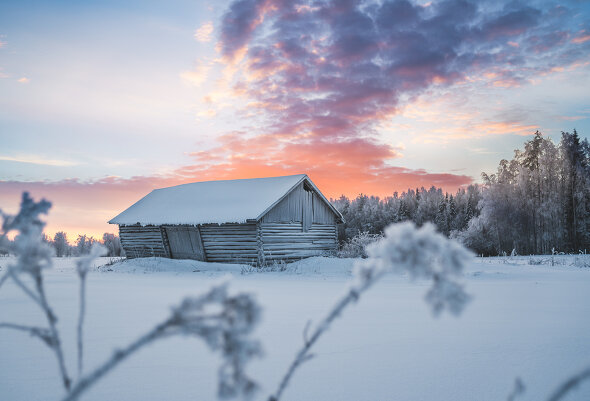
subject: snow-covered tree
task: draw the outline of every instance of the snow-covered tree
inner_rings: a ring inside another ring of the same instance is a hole
[[[78,235],[75,246],[75,253],[79,256],[89,254],[93,244],[100,242],[93,237],[84,234],[82,235]]]
[[[67,238],[67,234],[62,231],[55,233],[52,244],[55,248],[56,256],[59,257],[70,256],[71,252],[70,245]]]
[[[508,253],[514,250],[521,254],[533,253],[542,254],[550,253],[554,249],[570,252],[578,252],[590,248],[590,147],[586,139],[582,141],[575,130],[572,134],[564,132],[558,147],[549,139],[536,132],[532,140],[525,142],[523,150],[516,150],[514,159],[501,161],[495,174],[482,174],[485,184],[481,199],[477,207],[480,213],[479,219],[470,218],[469,226],[461,232],[454,235],[479,253],[489,254]]]
[[[106,247],[108,252],[106,256],[122,256],[122,248],[121,243],[119,237],[111,233],[103,233],[102,244]]]

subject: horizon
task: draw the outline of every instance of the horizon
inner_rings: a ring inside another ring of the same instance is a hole
[[[114,234],[118,236],[118,223],[111,223],[109,222],[128,208],[138,202],[150,193],[157,190],[169,188],[171,187],[164,187],[160,188],[155,188],[143,195],[139,195],[139,198],[112,217],[106,223],[109,227],[116,226],[115,232],[108,231],[98,231],[89,233],[85,232],[69,232],[56,227],[51,232],[44,228],[43,232],[48,238],[53,239],[58,232],[65,232],[69,245],[75,245],[76,239],[79,236],[85,235],[96,240],[102,240],[104,234]],[[344,197],[352,201],[362,196],[375,197],[380,200],[384,200],[388,198],[397,195],[401,197],[408,193],[422,191],[428,191],[433,188],[437,190],[443,190],[443,194],[453,196],[462,190],[466,190],[471,185],[484,185],[480,183],[475,183],[459,187],[453,192],[446,191],[442,188],[433,186],[427,187],[422,187],[408,188],[402,191],[394,191],[390,194],[381,196],[371,194],[359,193],[353,196],[349,196],[342,194],[337,197],[326,197],[332,203]],[[286,176],[277,176],[273,177],[261,177],[245,178],[245,180],[250,179],[273,178],[284,177]],[[200,182],[190,182],[176,185],[174,186],[187,185]],[[15,233],[9,233],[8,237],[13,241]],[[233,180],[214,180],[202,182],[229,181],[235,181]],[[51,208],[45,222],[51,217]],[[37,201],[45,198],[33,199]],[[292,174],[295,175],[308,175],[306,174]],[[3,210],[9,212],[8,208]],[[238,181],[243,179],[234,179]],[[16,206],[20,205],[19,201]],[[52,208],[54,206],[52,202]]]
[[[104,2],[90,1],[83,4],[67,0],[53,3],[8,1],[0,6],[0,209],[16,212],[22,191],[28,191],[35,200],[44,197],[54,204],[47,219],[47,233],[66,232],[71,242],[80,233],[99,238],[112,227],[106,222],[154,189],[191,182],[289,175],[304,172],[328,198],[355,197],[361,193],[383,197],[410,189],[434,186],[450,193],[480,181],[481,172],[494,172],[500,160],[508,158],[538,131],[558,143],[561,131],[577,130],[582,139],[590,136],[590,5],[575,1],[485,2],[365,1],[342,3],[283,2],[278,0],[202,1],[178,1],[161,6],[158,1]]]

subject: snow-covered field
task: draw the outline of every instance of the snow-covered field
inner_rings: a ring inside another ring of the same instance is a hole
[[[458,319],[445,314],[435,320],[422,298],[429,284],[425,282],[411,282],[404,276],[390,276],[381,282],[343,315],[317,345],[314,358],[299,370],[284,395],[284,400],[465,400],[506,400],[517,376],[526,384],[526,392],[518,400],[543,400],[567,377],[590,365],[590,269],[587,257],[564,256],[555,258],[553,267],[548,257],[485,258],[475,260],[466,272],[465,285],[473,300]],[[287,266],[285,271],[257,273],[244,266],[157,259],[135,260],[97,268],[89,276],[85,335],[86,341],[85,366],[89,369],[103,361],[115,348],[125,345],[166,317],[170,307],[186,295],[199,294],[227,273],[232,276],[232,290],[253,292],[264,307],[263,320],[256,332],[264,346],[265,356],[249,365],[249,373],[262,385],[259,400],[274,390],[281,376],[302,342],[302,331],[308,320],[317,321],[346,289],[354,259],[310,258]],[[216,378],[219,359],[195,338],[172,338],[161,341],[133,356],[87,393],[83,400],[216,400]],[[38,339],[4,329],[0,334],[0,400],[57,400],[63,395],[53,355]],[[71,373],[75,373],[75,326],[78,310],[78,281],[73,268],[75,258],[55,259],[55,269],[46,272],[46,285],[50,300],[60,319],[59,324]],[[42,325],[44,321],[40,311],[9,281],[0,290],[0,321]],[[566,400],[590,400],[590,385],[588,381],[569,395]],[[0,258],[0,266],[6,267],[9,258]]]

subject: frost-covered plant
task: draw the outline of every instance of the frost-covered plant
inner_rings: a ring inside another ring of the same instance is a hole
[[[44,288],[42,270],[52,266],[53,248],[44,241],[43,228],[45,224],[40,218],[41,213],[46,215],[52,204],[44,199],[36,203],[25,191],[22,196],[19,213],[15,215],[10,215],[0,211],[3,220],[0,238],[0,247],[17,256],[16,263],[9,264],[6,272],[0,280],[0,285],[10,279],[42,309],[48,324],[47,328],[20,325],[4,322],[0,324],[0,328],[8,328],[27,332],[31,335],[40,338],[54,353],[57,360],[62,382],[65,389],[69,391],[71,384],[71,379],[66,369],[61,341],[57,326],[57,318],[48,302]],[[19,278],[21,274],[29,275],[35,284],[33,290]],[[12,232],[18,233],[12,241],[8,241],[7,235]]]
[[[23,195],[19,213],[14,216],[0,212],[3,221],[0,236],[0,250],[5,250],[17,256],[16,263],[10,264],[0,280],[0,287],[8,280],[14,281],[43,311],[48,322],[48,328],[0,322],[0,327],[26,332],[40,339],[55,353],[61,377],[66,393],[64,400],[75,400],[122,361],[144,346],[156,340],[175,335],[187,335],[202,338],[211,350],[220,352],[223,359],[219,372],[218,394],[221,399],[239,396],[250,397],[257,388],[256,383],[245,374],[245,366],[252,358],[261,355],[261,344],[249,337],[259,320],[260,308],[250,294],[229,295],[226,283],[215,286],[202,296],[184,299],[172,312],[168,318],[125,348],[117,351],[99,367],[82,377],[83,357],[83,329],[85,310],[85,298],[86,278],[94,259],[107,251],[101,244],[93,244],[88,254],[76,260],[76,270],[80,280],[80,309],[77,328],[78,366],[78,380],[73,383],[66,368],[61,340],[57,328],[57,317],[48,303],[43,283],[43,270],[52,266],[53,249],[44,241],[43,228],[45,224],[38,216],[47,213],[52,205],[47,201],[34,202],[26,191]],[[20,277],[23,273],[33,278],[34,286],[32,290]],[[9,241],[7,235],[11,232],[17,233],[13,241]]]
[[[8,265],[7,271],[0,281],[1,286],[7,279],[12,279],[18,287],[24,291],[41,309],[46,317],[48,324],[48,328],[20,325],[4,322],[0,324],[0,328],[8,328],[27,332],[31,335],[40,338],[55,354],[64,388],[69,392],[72,382],[65,364],[64,355],[60,337],[57,327],[57,317],[50,306],[45,291],[43,279],[43,270],[52,267],[53,248],[48,244],[43,233],[44,223],[40,218],[40,214],[47,214],[52,204],[44,199],[36,203],[26,191],[22,196],[20,209],[17,215],[10,215],[0,211],[3,221],[0,239],[0,247],[16,255],[16,263]],[[78,366],[80,375],[82,367],[82,332],[85,310],[85,278],[93,260],[104,253],[104,247],[96,243],[90,254],[80,258],[77,262],[77,269],[80,279],[80,310],[78,326]],[[33,290],[19,278],[21,274],[29,275],[35,284]],[[10,232],[17,232],[13,241],[8,241],[7,237]]]
[[[310,352],[312,347],[327,330],[335,319],[342,314],[346,307],[358,300],[362,294],[388,273],[408,273],[411,279],[425,279],[432,280],[432,286],[426,294],[425,298],[435,316],[439,315],[445,309],[456,315],[460,314],[470,298],[456,280],[461,276],[464,266],[473,257],[472,253],[458,243],[436,232],[434,224],[426,224],[418,229],[412,222],[391,225],[386,228],[384,238],[368,246],[367,251],[368,258],[356,262],[354,269],[355,279],[346,293],[333,307],[308,336],[306,327],[303,347],[299,350],[280,383],[275,393],[270,397],[268,401],[278,401],[298,367],[313,357]]]
[[[366,247],[371,244],[382,239],[384,235],[380,234],[372,234],[367,231],[363,232],[360,232],[356,235],[345,242],[344,243],[339,251],[338,250],[337,256],[343,258],[354,258],[358,257],[365,258],[368,256],[366,251]]]
[[[528,262],[529,265],[541,265],[545,264],[545,262],[551,261],[551,262],[553,266],[553,261],[552,259],[548,259],[537,257],[531,257],[533,256],[529,257]]]
[[[196,297],[185,298],[177,307],[173,308],[170,316],[165,320],[124,348],[115,352],[110,358],[92,372],[80,379],[63,401],[75,400],[117,365],[142,347],[160,339],[175,335],[186,335],[202,338],[212,351],[219,351],[224,359],[219,371],[218,394],[220,398],[230,398],[238,396],[251,397],[259,386],[245,374],[245,366],[253,358],[261,355],[261,347],[258,341],[251,339],[250,335],[260,319],[260,308],[251,295],[247,294],[230,295],[226,283],[212,287],[206,294]]]
[[[244,265],[241,269],[240,273],[243,275],[253,273],[283,272],[288,270],[292,271],[293,269],[289,267],[289,265],[283,260],[272,260],[272,262],[268,262],[268,259],[265,264],[261,264],[256,266],[248,265]]]

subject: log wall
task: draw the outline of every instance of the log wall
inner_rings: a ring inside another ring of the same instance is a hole
[[[292,261],[301,259],[306,257],[330,254],[334,253],[337,249],[337,235],[336,224],[312,224],[308,231],[303,231],[302,227],[302,223],[259,223],[259,240],[262,263],[267,263],[278,260]]]
[[[321,197],[310,185],[303,182],[263,216],[259,222],[252,221],[242,224],[206,224],[191,228],[200,233],[204,256],[195,251],[191,236],[191,247],[195,259],[226,263],[245,263],[255,265],[267,264],[277,260],[293,261],[312,256],[330,254],[337,250],[337,236],[336,215]],[[157,256],[170,258],[175,256],[171,250],[168,235],[182,228],[189,231],[192,229],[182,226],[135,226],[120,226],[119,230],[122,245],[128,257],[132,258],[141,257]],[[186,252],[180,252],[175,242],[177,257],[192,257]]]
[[[207,261],[211,262],[234,263],[256,264],[258,259],[257,236],[257,229],[255,223],[246,223],[244,224],[224,224],[220,225],[214,224],[203,225],[199,226],[204,249]]]
[[[160,226],[143,226],[135,225],[133,226],[119,226],[119,234],[122,246],[128,258],[149,257],[155,256],[162,257],[170,257],[167,240]]]

